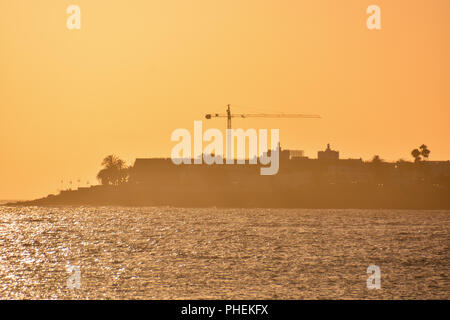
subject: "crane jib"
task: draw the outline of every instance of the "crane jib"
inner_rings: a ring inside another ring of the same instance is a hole
[[[321,117],[320,115],[300,114],[266,114],[262,113],[256,114],[231,114],[230,106],[229,104],[227,110],[227,114],[221,114],[217,113],[213,114],[206,114],[205,117],[207,119],[215,118],[224,117],[228,119],[227,127],[231,130],[231,118],[237,118],[235,117],[244,118],[256,117],[267,118],[309,118],[320,119]]]

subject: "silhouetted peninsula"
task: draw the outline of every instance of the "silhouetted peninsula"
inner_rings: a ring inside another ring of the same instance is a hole
[[[259,171],[260,165],[239,164],[227,165],[175,165],[169,158],[136,159],[134,165],[128,168],[119,163],[123,171],[117,171],[114,180],[101,171],[98,176],[104,185],[62,191],[57,195],[50,195],[41,199],[16,203],[12,205],[59,205],[164,206],[197,207],[266,207],[289,208],[378,208],[401,209],[450,209],[450,161],[383,162],[377,155],[371,162],[365,162],[360,159],[339,159],[339,152],[333,151],[329,144],[325,151],[319,151],[317,159],[310,159],[303,156],[302,152],[287,150],[280,151],[280,168],[277,175],[269,176],[260,176]],[[110,171],[115,168],[113,162],[118,159],[109,158]]]

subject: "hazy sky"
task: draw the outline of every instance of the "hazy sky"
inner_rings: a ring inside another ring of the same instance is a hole
[[[225,104],[240,106],[233,111],[249,112],[253,111],[315,113],[322,115],[322,120],[294,119],[256,119],[236,120],[233,127],[280,128],[281,147],[305,150],[306,155],[312,157],[329,142],[344,157],[370,159],[375,153],[388,160],[410,159],[410,151],[424,142],[430,147],[432,160],[450,159],[450,131],[448,127],[450,112],[450,0],[194,0],[38,0],[0,0],[0,199],[32,198],[56,192],[62,179],[66,188],[68,180],[94,183],[103,156],[113,153],[132,163],[136,157],[169,156],[174,143],[170,141],[171,131],[182,126],[192,130],[194,120],[202,120],[205,113],[224,111]],[[371,3],[381,6],[382,31],[369,31],[366,26],[366,9]],[[68,30],[66,9],[72,3],[81,7],[81,30]],[[204,127],[226,128],[226,119],[204,121]]]

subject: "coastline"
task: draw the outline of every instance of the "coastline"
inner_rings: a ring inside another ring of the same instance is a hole
[[[135,185],[127,184],[118,186],[98,186],[76,190],[70,190],[64,191],[57,195],[49,195],[43,198],[26,201],[9,202],[1,205],[12,206],[114,206],[137,207],[166,207],[205,208],[209,207],[226,208],[288,208],[321,209],[399,209],[422,210],[445,210],[450,209],[450,191],[446,188],[434,188],[428,185],[419,185],[401,186],[395,185],[382,187],[371,184],[358,185],[350,184],[325,184],[311,185],[295,188],[264,190],[251,190],[239,187],[231,188],[184,189],[176,188],[156,188],[150,189]]]

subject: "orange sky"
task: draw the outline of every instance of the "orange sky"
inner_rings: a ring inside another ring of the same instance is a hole
[[[257,119],[235,120],[234,127],[279,128],[282,147],[305,150],[306,155],[312,157],[329,142],[345,157],[370,159],[375,153],[388,160],[410,159],[410,151],[424,142],[431,148],[431,160],[450,159],[450,131],[448,127],[450,112],[450,0],[229,0],[225,1],[213,0],[94,0],[0,0],[0,199],[27,199],[53,193],[69,180],[96,183],[95,177],[103,157],[113,153],[132,163],[136,157],[169,156],[174,143],[170,141],[171,131],[181,127],[192,129],[194,120],[202,120],[205,113],[224,111],[225,104],[240,106],[233,111],[254,111],[314,113],[323,115],[323,120],[293,119]],[[366,7],[371,4],[380,5],[382,12],[382,31],[369,31],[366,27]],[[81,6],[82,30],[68,31],[66,9],[71,3]],[[204,127],[225,128],[225,119],[204,121]]]

